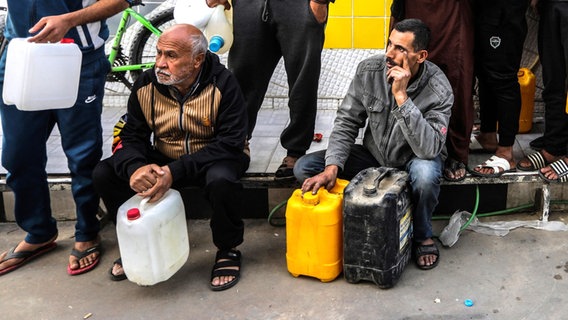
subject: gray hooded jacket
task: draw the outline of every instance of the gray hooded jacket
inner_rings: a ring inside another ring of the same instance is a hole
[[[451,108],[453,103],[453,95],[451,86],[443,72],[434,64],[428,61],[423,63],[416,78],[407,89],[408,99],[398,108],[391,91],[391,86],[387,83],[385,57],[382,53],[362,61],[357,68],[356,74],[337,113],[326,154],[326,165],[337,165],[342,170],[349,155],[351,146],[354,144],[360,129],[366,126],[363,140],[363,144],[381,165],[391,167],[401,167],[413,158],[432,159],[441,154],[445,158],[445,143]]]

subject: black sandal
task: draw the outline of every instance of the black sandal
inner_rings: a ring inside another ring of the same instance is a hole
[[[443,175],[444,179],[451,182],[457,182],[461,181],[465,179],[467,174],[467,170],[466,165],[462,162],[454,159],[448,158],[447,159],[444,166],[443,173]],[[451,173],[455,176],[457,171],[462,170],[463,168],[464,172],[463,176],[457,178],[453,178],[447,175],[447,171],[451,171]]]
[[[114,265],[120,265],[122,268],[122,263],[121,258],[119,258],[113,262],[113,267],[111,267],[109,271],[111,281],[120,281],[128,279],[125,273],[118,275],[113,274],[113,269]]]
[[[414,243],[414,250],[415,262],[418,268],[422,270],[429,270],[435,268],[438,264],[440,258],[439,249],[435,243],[427,245],[423,245],[419,243]],[[421,265],[419,262],[421,257],[426,255],[435,255],[436,259],[432,265]]]
[[[238,282],[240,278],[241,260],[241,252],[235,249],[229,250],[219,250],[216,255],[215,262],[211,273],[210,286],[211,290],[218,291],[225,290],[234,286]],[[230,281],[222,285],[214,285],[211,283],[214,278],[222,276],[234,276],[233,280]],[[238,269],[227,269],[231,267],[238,267]]]

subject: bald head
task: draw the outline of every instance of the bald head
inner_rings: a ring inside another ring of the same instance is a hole
[[[196,27],[192,25],[188,24],[177,24],[172,26],[163,32],[159,39],[159,41],[170,43],[175,43],[179,46],[184,50],[191,52],[192,56],[195,57],[200,54],[205,54],[207,50],[207,40],[201,31]]]
[[[183,94],[188,93],[193,83],[195,82],[205,60],[207,49],[207,41],[202,32],[197,28],[188,24],[178,24],[169,28],[159,37],[156,48],[156,54],[155,73],[158,83],[176,87]]]

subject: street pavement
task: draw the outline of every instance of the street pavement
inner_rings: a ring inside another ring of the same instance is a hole
[[[209,289],[209,277],[215,253],[207,220],[188,220],[191,251],[187,262],[170,280],[148,287],[142,287],[128,281],[112,282],[108,273],[113,260],[119,256],[115,228],[109,223],[102,231],[102,243],[105,250],[99,266],[87,274],[69,277],[66,272],[68,257],[73,244],[73,221],[59,222],[59,236],[57,249],[0,278],[0,319],[350,319],[539,319],[565,319],[568,312],[568,233],[519,228],[502,237],[482,234],[467,230],[462,232],[457,243],[451,248],[442,248],[439,266],[429,271],[419,270],[411,260],[397,284],[392,289],[380,289],[373,282],[348,283],[341,275],[332,282],[324,283],[314,278],[303,276],[295,278],[286,269],[286,228],[273,226],[263,219],[250,219],[246,221],[245,242],[239,248],[243,254],[242,278],[236,286],[226,291],[214,292]],[[4,250],[20,241],[25,235],[14,223],[1,223],[0,228],[0,249]],[[538,215],[518,214],[498,217],[505,220],[537,219]],[[440,231],[448,221],[436,220],[434,224],[436,233]],[[564,213],[553,213],[549,219],[564,221]],[[472,300],[473,306],[463,304],[466,299]]]

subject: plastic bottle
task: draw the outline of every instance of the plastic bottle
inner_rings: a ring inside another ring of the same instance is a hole
[[[77,99],[80,77],[82,54],[78,46],[74,44],[72,39],[64,39],[58,43],[36,43],[30,42],[25,38],[16,38],[11,40],[8,46],[3,90],[2,95],[5,104],[9,105],[14,104],[19,110],[30,111],[67,108],[73,106]]]
[[[228,18],[222,5],[218,5],[214,10],[205,29],[204,33],[209,43],[209,50],[218,54],[223,54],[229,50],[233,41],[233,36],[232,25]]]
[[[337,179],[335,187],[329,192],[321,187],[315,195],[310,192],[303,193],[300,189],[295,190],[288,201],[286,209],[286,236],[287,250],[286,255],[288,271],[295,277],[302,275],[318,278],[323,282],[333,281],[342,272],[342,208],[343,190],[349,181]]]
[[[119,207],[117,219],[117,237],[124,270],[129,280],[140,285],[150,285],[167,280],[185,264],[189,255],[189,245],[184,205],[178,190],[169,189],[161,199],[153,203],[148,203],[148,199],[135,195]]]
[[[207,4],[205,0],[177,0],[173,11],[174,19],[177,23],[181,23],[190,24],[195,26],[203,31],[207,24],[210,18],[214,11],[214,8],[210,8]]]
[[[519,133],[525,133],[529,132],[532,128],[533,119],[534,103],[536,87],[536,78],[529,68],[520,68],[518,72],[518,80],[520,87],[522,100],[521,111],[519,121]]]

